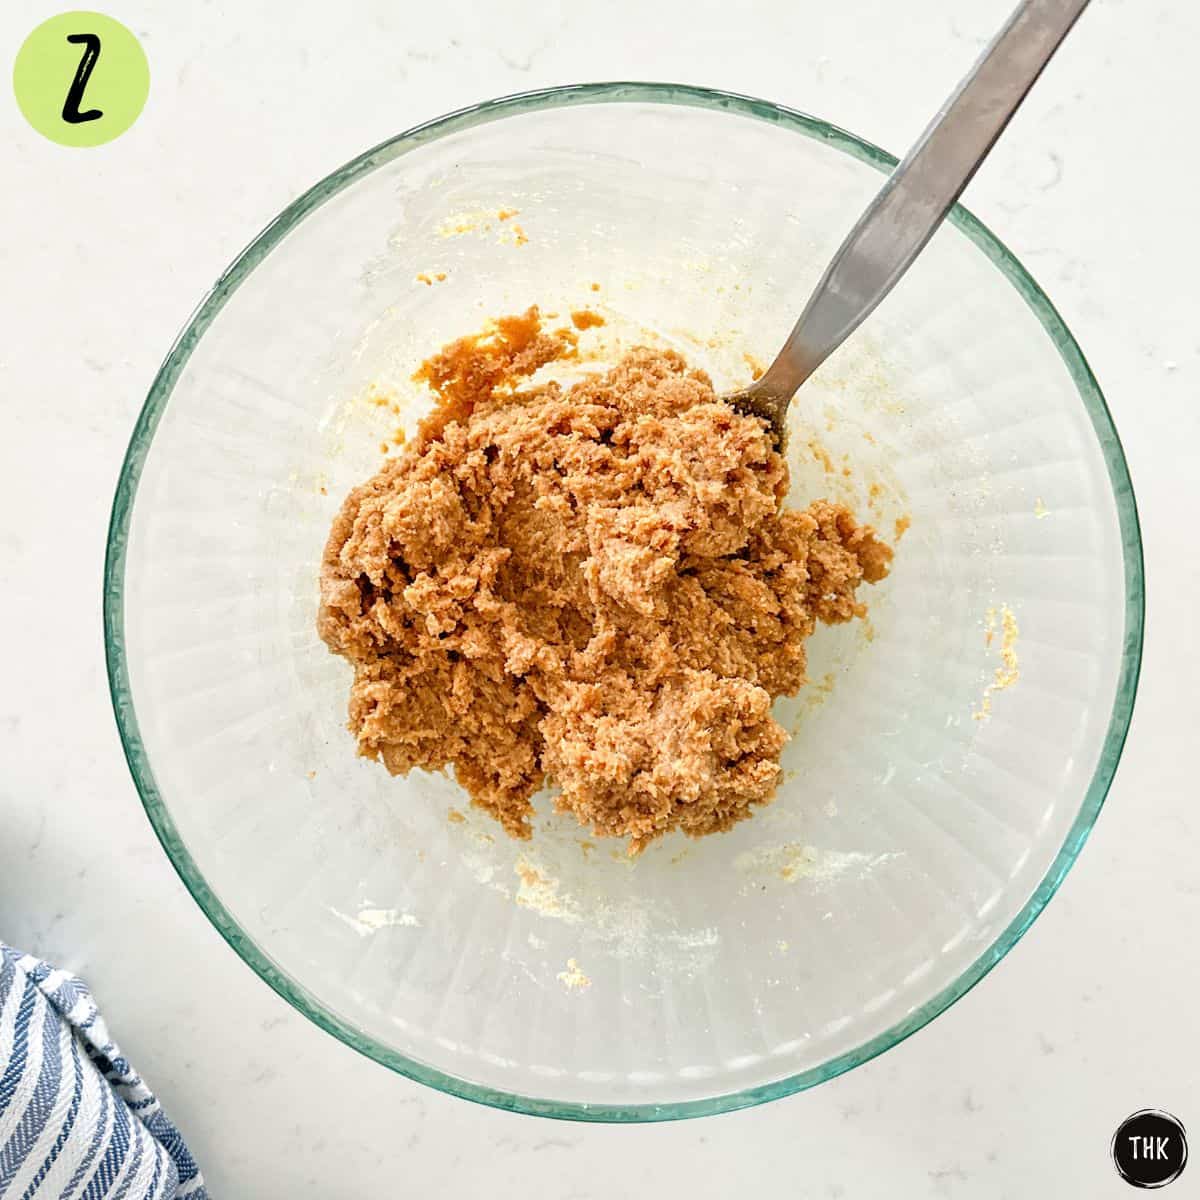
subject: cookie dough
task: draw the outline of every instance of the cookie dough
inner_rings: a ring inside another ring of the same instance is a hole
[[[886,576],[893,552],[843,506],[820,500],[803,509],[780,509],[788,484],[787,466],[761,423],[720,401],[707,377],[673,351],[641,348],[569,388],[530,380],[546,364],[577,354],[575,329],[547,330],[536,307],[445,347],[417,372],[436,394],[436,406],[410,445],[347,498],[332,527],[322,565],[319,632],[330,648],[354,664],[349,724],[361,752],[395,774],[452,767],[458,783],[514,837],[530,837],[531,797],[547,782],[559,789],[555,804],[601,836],[627,837],[632,854],[671,829],[698,836],[726,829],[774,797],[786,733],[770,714],[773,698],[794,693],[806,683],[805,643],[818,621],[837,624],[865,614],[856,589]]]

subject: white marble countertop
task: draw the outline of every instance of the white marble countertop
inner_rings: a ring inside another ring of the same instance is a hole
[[[1194,229],[1199,170],[1192,144],[1200,7],[1171,0],[1097,0],[967,194],[967,203],[1018,253],[1054,299],[1089,356],[1123,435],[1142,512],[1150,592],[1145,664],[1132,734],[1109,801],[1079,862],[1036,927],[986,981],[920,1034],[866,1066],[808,1093],[738,1114],[668,1126],[620,1128],[557,1123],[491,1111],[426,1090],[353,1053],[290,1009],[228,949],[189,897],[154,839],[121,756],[105,683],[99,605],[107,510],[128,434],[163,352],[222,266],[299,191],[359,150],[409,125],[477,99],[543,85],[607,78],[670,78],[758,94],[825,116],[893,150],[903,150],[1004,15],[1010,1],[750,0],[742,6],[693,0],[410,5],[293,0],[285,7],[124,0],[112,12],[142,36],[154,77],[148,110],[130,133],[100,150],[60,150],[29,130],[8,94],[0,98],[0,366],[6,427],[0,441],[0,620],[7,662],[0,676],[0,937],[87,976],[124,1044],[179,1121],[218,1197],[551,1196],[561,1200],[674,1193],[703,1200],[741,1193],[860,1198],[1127,1194],[1107,1155],[1117,1121],[1141,1106],[1163,1106],[1200,1128],[1200,883],[1193,693],[1200,662],[1194,601],[1200,590],[1195,469],[1200,434],[1200,241]],[[0,11],[4,59],[55,5],[11,0]],[[1200,1195],[1200,1166],[1194,1166],[1174,1190]]]

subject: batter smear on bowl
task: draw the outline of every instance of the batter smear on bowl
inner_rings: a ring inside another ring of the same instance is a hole
[[[762,423],[719,400],[707,376],[671,350],[634,348],[613,367],[569,387],[528,382],[547,363],[575,355],[577,334],[570,328],[547,331],[533,307],[445,347],[419,369],[438,401],[409,446],[348,497],[334,522],[322,565],[319,632],[331,649],[354,664],[349,723],[361,753],[396,773],[452,766],[458,783],[514,837],[530,837],[531,797],[547,782],[559,788],[556,805],[601,836],[627,837],[631,854],[671,829],[697,836],[725,830],[774,797],[786,733],[770,714],[772,701],[805,685],[805,643],[819,621],[836,624],[866,613],[856,589],[886,576],[893,551],[844,507],[821,499],[804,509],[780,509],[788,484],[787,467]]]

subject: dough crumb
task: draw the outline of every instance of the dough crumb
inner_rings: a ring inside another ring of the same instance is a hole
[[[893,551],[842,505],[819,499],[804,509],[780,508],[788,486],[788,470],[762,421],[735,411],[717,396],[708,377],[672,350],[633,349],[611,369],[570,386],[529,381],[547,363],[576,357],[576,330],[546,329],[536,307],[445,346],[416,372],[436,395],[436,407],[398,454],[347,498],[333,524],[322,564],[319,632],[330,648],[354,666],[348,721],[361,753],[396,774],[453,767],[456,780],[513,838],[531,837],[532,796],[548,782],[558,787],[555,805],[599,837],[626,838],[631,856],[672,829],[696,837],[728,829],[773,798],[780,778],[779,756],[788,735],[770,713],[773,700],[807,684],[805,643],[818,623],[838,624],[866,615],[857,589],[887,576]]]
[[[757,381],[765,373],[765,369],[762,364],[755,356],[748,352],[744,352],[742,356],[744,362],[750,371],[752,380]]]
[[[577,922],[580,916],[577,905],[571,896],[560,893],[561,881],[544,873],[522,856],[514,865],[514,870],[521,881],[515,899],[516,905],[571,923]]]
[[[571,320],[576,329],[582,331],[590,328],[603,326],[607,323],[602,315],[588,309],[579,309],[571,311]]]
[[[824,471],[828,474],[835,473],[836,467],[827,449],[815,438],[810,438],[807,443],[810,452],[816,462],[820,463]]]
[[[975,721],[985,721],[991,714],[993,695],[1014,685],[1020,679],[1019,660],[1016,649],[1019,629],[1015,616],[1008,606],[1004,604],[1000,611],[1000,664],[995,668],[992,679],[985,688],[979,707],[972,715]],[[987,614],[987,624],[985,630],[985,643],[991,646],[996,630],[996,609],[990,608]]]
[[[592,981],[580,968],[576,959],[572,958],[567,960],[566,970],[559,972],[557,978],[569,990],[584,990],[591,986]]]

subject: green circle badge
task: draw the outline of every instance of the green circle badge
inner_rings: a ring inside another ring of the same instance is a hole
[[[13,87],[20,110],[33,128],[56,144],[75,147],[92,146],[110,142],[131,127],[143,108],[149,92],[149,67],[142,47],[130,30],[114,19],[94,12],[68,12],[52,17],[36,27],[21,46],[13,67]]]

